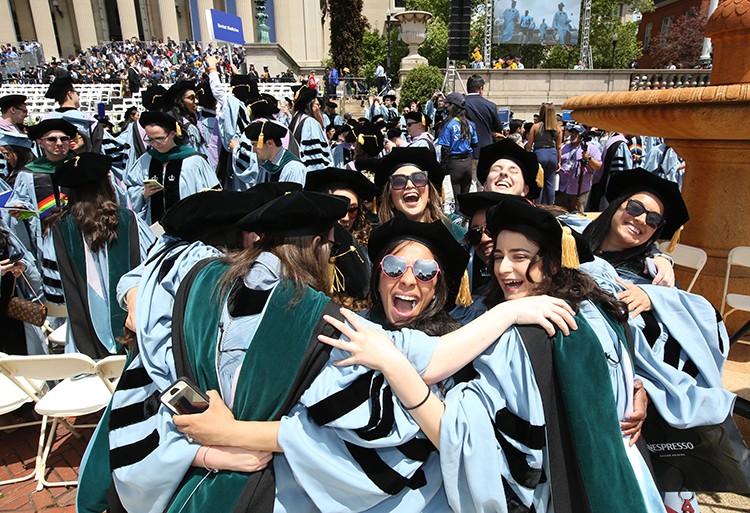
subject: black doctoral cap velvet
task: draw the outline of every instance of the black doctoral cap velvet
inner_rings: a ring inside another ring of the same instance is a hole
[[[641,192],[649,192],[657,196],[664,206],[664,216],[665,222],[660,237],[667,239],[672,237],[689,219],[688,210],[677,184],[673,182],[660,177],[642,168],[632,169],[613,174],[607,187],[606,198],[610,202],[623,195],[630,195]]]
[[[312,89],[305,85],[303,85],[298,88],[292,87],[295,92],[294,99],[293,108],[295,112],[302,110],[313,100],[317,98],[318,94],[316,90]]]
[[[61,187],[72,188],[86,186],[94,184],[106,178],[111,168],[112,159],[105,155],[97,153],[87,152],[65,160],[56,170],[54,175],[56,183]]]
[[[538,197],[541,191],[541,184],[538,183],[539,165],[538,160],[535,153],[528,152],[510,139],[506,138],[498,142],[485,146],[480,149],[480,154],[477,169],[477,175],[478,181],[483,185],[486,181],[491,167],[497,160],[504,159],[510,160],[516,163],[522,172],[525,184],[529,189],[527,197],[532,198]]]
[[[373,198],[377,194],[378,188],[366,177],[360,172],[356,170],[345,169],[329,167],[321,170],[308,172],[306,176],[305,190],[317,192],[325,192],[336,189],[348,189],[352,191],[362,200],[368,200]]]
[[[45,94],[45,98],[55,99],[62,94],[74,89],[73,81],[72,77],[68,72],[68,74],[58,77],[50,84],[46,93]]]
[[[359,125],[355,130],[357,137],[357,141],[363,148],[367,155],[377,156],[383,149],[384,139],[384,135],[381,128],[372,123],[367,122]]]
[[[340,219],[346,214],[349,202],[347,199],[332,195],[305,191],[296,191],[282,196],[270,202],[241,219],[236,226],[245,231],[271,235],[299,236],[320,234],[328,230]]]
[[[251,118],[260,118],[258,117],[269,118],[279,112],[278,101],[274,96],[263,92],[258,98],[251,99],[248,103],[248,108],[250,111]]]
[[[161,224],[165,232],[178,237],[189,242],[200,240],[207,235],[216,230],[234,225],[241,219],[255,210],[286,193],[300,190],[302,185],[292,182],[270,182],[257,185],[243,192],[222,190],[209,190],[190,195],[173,205],[163,216]]]
[[[34,140],[39,139],[47,133],[51,131],[57,130],[61,131],[71,138],[75,137],[77,133],[76,126],[69,122],[61,118],[49,118],[27,128],[29,139]]]
[[[258,80],[248,75],[232,75],[232,78],[230,79],[231,93],[242,102],[246,102],[250,99],[259,97],[258,84]]]
[[[537,241],[541,247],[560,256],[562,265],[569,268],[576,268],[581,263],[592,261],[594,257],[586,240],[574,230],[560,223],[556,217],[549,212],[534,206],[522,198],[506,195],[507,199],[490,208],[487,213],[487,227],[495,239],[502,230],[508,230],[523,234]]]
[[[165,95],[165,108],[168,108],[182,98],[186,91],[192,90],[197,92],[197,87],[195,82],[191,80],[180,80],[172,85],[167,91]]]
[[[527,201],[522,198],[497,192],[486,191],[460,194],[456,197],[460,206],[460,213],[470,220],[475,213],[483,209],[488,209],[498,204],[508,198],[518,198],[524,201]]]
[[[284,126],[272,121],[255,121],[246,128],[244,134],[251,141],[258,141],[259,146],[262,146],[260,142],[260,135],[263,134],[263,140],[280,139],[284,138],[287,133],[287,129]]]
[[[160,111],[147,111],[142,113],[138,121],[143,128],[149,125],[155,125],[161,127],[168,132],[173,131],[178,131],[178,125],[176,119],[170,115]]]
[[[28,98],[24,95],[16,94],[11,94],[0,97],[0,110],[5,110],[11,107],[15,107],[20,105],[24,103]]]
[[[385,254],[386,248],[393,242],[410,240],[419,242],[425,246],[432,252],[441,268],[448,290],[448,307],[451,308],[459,291],[469,258],[468,253],[454,237],[441,220],[428,223],[412,221],[402,215],[397,215],[391,220],[374,229],[370,235],[368,246],[368,253],[374,266],[379,265]]]
[[[342,134],[348,132],[356,132],[356,122],[350,122],[337,126],[333,137],[337,137]]]
[[[390,153],[379,160],[375,173],[375,184],[379,187],[384,187],[390,176],[401,167],[409,165],[414,166],[427,173],[430,182],[440,192],[445,174],[443,169],[438,162],[434,152],[425,147],[398,147],[393,149]]]
[[[427,116],[420,112],[416,111],[410,111],[404,115],[405,120],[408,124],[408,121],[415,121],[422,124],[423,126],[427,127],[431,124],[431,120],[429,116]]]
[[[205,80],[198,83],[196,87],[196,92],[199,105],[211,109],[215,108],[216,104],[216,99],[212,91],[208,80]]]
[[[165,96],[167,92],[167,89],[160,85],[154,85],[146,89],[142,94],[142,105],[147,110],[161,110],[165,105]]]

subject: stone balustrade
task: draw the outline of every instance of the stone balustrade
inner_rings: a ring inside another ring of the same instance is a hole
[[[710,78],[711,70],[703,69],[696,69],[694,70],[661,70],[657,71],[651,70],[634,70],[631,76],[630,85],[630,90],[653,90],[692,87],[702,87],[710,85]]]

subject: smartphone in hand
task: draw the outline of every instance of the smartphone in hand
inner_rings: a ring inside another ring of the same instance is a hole
[[[180,377],[161,394],[160,401],[171,411],[175,414],[196,414],[204,412],[209,406],[209,399],[206,394],[202,391],[188,379],[184,377]]]

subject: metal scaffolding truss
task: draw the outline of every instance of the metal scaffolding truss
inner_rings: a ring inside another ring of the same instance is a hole
[[[486,68],[491,68],[492,64],[491,55],[491,51],[494,15],[494,0],[485,0],[485,20],[484,43],[484,64]]]
[[[582,34],[580,46],[580,59],[583,63],[586,69],[593,69],[593,61],[590,43],[590,34],[591,16],[592,0],[583,0],[583,9],[581,23]]]

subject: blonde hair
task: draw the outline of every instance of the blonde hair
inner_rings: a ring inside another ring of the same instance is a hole
[[[556,111],[553,104],[551,102],[547,102],[542,104],[540,109],[539,116],[539,120],[544,123],[544,129],[551,131],[557,131],[558,127]]]

